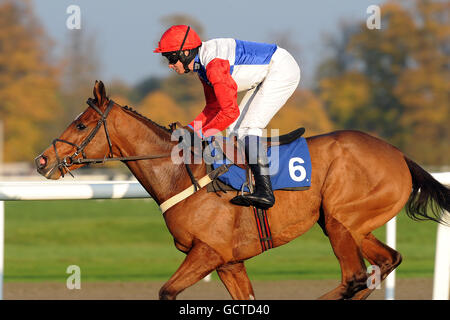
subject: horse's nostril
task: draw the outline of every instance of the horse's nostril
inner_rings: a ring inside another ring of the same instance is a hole
[[[42,169],[43,168],[47,165],[47,158],[44,156],[42,156],[37,159],[36,163],[38,167],[38,168]]]

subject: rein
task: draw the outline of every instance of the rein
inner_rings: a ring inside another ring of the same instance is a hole
[[[107,126],[107,117],[114,104],[113,100],[110,100],[104,113],[94,104],[94,100],[89,98],[86,103],[95,110],[101,117],[98,121],[96,126],[83,141],[80,145],[74,143],[63,139],[54,139],[52,143],[56,155],[57,163],[51,170],[59,169],[63,178],[64,172],[63,168],[73,177],[74,177],[69,169],[72,165],[79,164],[104,163],[110,161],[131,161],[163,158],[171,156],[171,153],[166,154],[146,155],[123,157],[114,157],[112,149],[112,145]],[[231,164],[223,165],[214,170],[198,181],[195,178],[187,162],[185,166],[190,178],[192,182],[191,186],[162,203],[160,207],[163,213],[176,204],[182,201],[208,184],[216,178],[227,171]],[[84,150],[98,132],[103,125],[105,132],[109,148],[109,154],[103,158],[87,158]],[[58,154],[56,146],[56,142],[60,142],[68,144],[76,148],[76,151],[71,155],[65,157],[61,160]],[[170,125],[172,132],[176,127],[176,123]],[[76,158],[81,154],[83,158]]]
[[[89,98],[86,103],[97,112],[101,117],[98,121],[96,126],[80,145],[61,139],[54,139],[52,143],[55,152],[57,163],[55,167],[51,170],[59,169],[61,173],[62,177],[64,177],[64,172],[63,168],[73,177],[74,177],[69,169],[72,165],[81,164],[103,163],[111,161],[131,161],[162,158],[169,157],[170,154],[147,155],[123,157],[114,157],[112,149],[112,145],[107,127],[107,116],[114,105],[114,101],[110,100],[104,113],[94,104],[94,99]],[[87,158],[84,151],[87,145],[91,142],[102,126],[104,127],[110,153],[103,158]],[[60,142],[68,144],[76,148],[76,150],[73,154],[62,159],[59,157],[56,146],[56,142]],[[81,154],[83,158],[77,158]]]

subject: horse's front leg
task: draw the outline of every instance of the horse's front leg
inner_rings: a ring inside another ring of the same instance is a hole
[[[218,267],[224,263],[222,257],[212,248],[202,241],[196,241],[183,262],[176,272],[172,276],[163,286],[160,290],[159,297],[162,300],[174,300],[178,294],[188,287],[196,283]]]
[[[237,262],[233,263],[228,263],[221,266],[217,268],[217,272],[221,280],[226,287],[231,296],[235,300],[254,300],[255,297],[251,283],[249,279],[243,262]]]

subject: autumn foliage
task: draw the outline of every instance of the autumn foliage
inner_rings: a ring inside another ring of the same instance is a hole
[[[408,156],[425,165],[450,165],[450,159],[450,3],[443,1],[416,0],[412,1],[388,1],[381,8],[382,26],[380,30],[369,30],[364,21],[340,26],[338,33],[331,36],[326,57],[317,69],[315,86],[311,89],[305,88],[301,81],[298,89],[271,121],[268,128],[277,128],[282,135],[303,125],[308,135],[322,134],[337,129],[358,129],[385,139],[405,152]],[[73,37],[71,50],[62,61],[54,61],[50,54],[51,42],[37,21],[29,2],[0,1],[0,117],[5,127],[4,161],[29,161],[52,140],[63,126],[86,107],[83,102],[91,95],[92,85],[96,79],[95,61],[90,60],[94,54],[86,54],[81,34]],[[195,75],[179,76],[168,72],[167,76],[161,78],[150,76],[134,86],[123,83],[119,79],[106,85],[111,98],[119,103],[129,105],[163,126],[175,121],[187,124],[204,108],[203,88]],[[90,39],[89,50],[96,40]]]
[[[450,3],[443,1],[432,1],[424,0],[407,2],[391,1],[381,7],[382,26],[380,30],[369,30],[363,21],[359,26],[343,26],[340,34],[346,34],[330,48],[333,53],[329,60],[323,62],[317,91],[336,128],[352,128],[366,131],[386,139],[411,157],[427,165],[450,165],[450,84]]]
[[[47,61],[47,55],[50,42],[35,19],[27,2],[18,4],[11,2],[6,2],[0,4],[0,118],[4,124],[5,135],[4,152],[4,161],[31,159],[38,149],[48,144],[48,133],[53,132],[52,127],[57,120],[60,107],[58,96],[57,70]]]

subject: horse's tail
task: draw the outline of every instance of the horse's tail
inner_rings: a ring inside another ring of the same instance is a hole
[[[443,210],[450,211],[450,190],[439,182],[430,174],[413,161],[405,157],[405,160],[409,168],[412,178],[412,192],[409,199],[405,205],[405,209],[408,216],[414,220],[430,220],[444,224],[449,224],[450,222],[447,222],[442,219]]]

